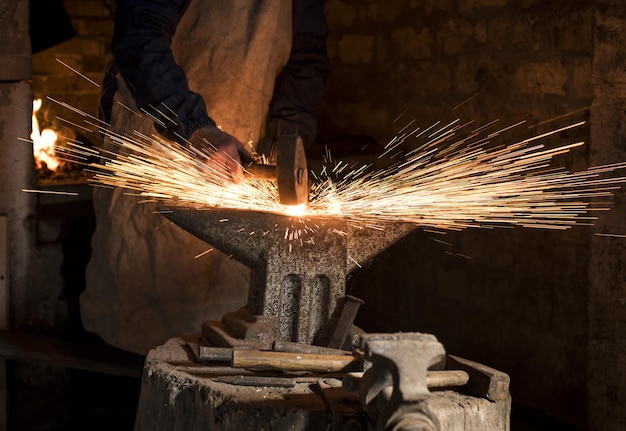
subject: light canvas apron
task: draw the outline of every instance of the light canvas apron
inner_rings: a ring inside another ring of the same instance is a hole
[[[199,332],[203,321],[209,319],[220,319],[224,312],[234,310],[246,304],[249,273],[248,268],[216,250],[199,258],[194,257],[212,247],[182,230],[154,211],[155,204],[137,204],[138,198],[124,195],[124,191],[96,188],[93,195],[97,226],[92,241],[93,253],[87,269],[87,288],[81,296],[81,313],[85,328],[100,335],[105,341],[117,347],[142,354],[172,337]],[[201,94],[205,100],[209,114],[221,128],[244,142],[258,141],[271,97],[275,78],[288,59],[291,40],[291,0],[192,0],[177,29],[172,48],[177,62],[186,72],[191,90]],[[150,120],[142,121],[115,103],[112,114],[112,128],[117,131],[139,130],[149,134],[155,133]],[[135,106],[121,78],[117,78],[119,89],[114,99],[130,106]]]

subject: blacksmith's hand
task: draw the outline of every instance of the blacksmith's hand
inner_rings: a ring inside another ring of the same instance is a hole
[[[227,175],[234,181],[240,181],[243,177],[242,164],[250,164],[253,160],[253,156],[246,150],[244,146],[238,139],[214,126],[206,126],[195,131],[189,139],[190,145],[201,151],[209,156],[211,164],[215,163],[216,169],[224,168]]]

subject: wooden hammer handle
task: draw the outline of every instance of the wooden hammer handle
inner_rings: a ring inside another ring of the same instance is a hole
[[[256,164],[256,163],[244,167],[244,172],[252,176],[256,179],[268,180],[272,180],[276,181],[277,177],[276,170],[276,166],[272,165]]]
[[[361,359],[356,356],[350,355],[332,355],[266,351],[239,349],[234,349],[233,354],[232,365],[236,368],[242,368],[256,370],[275,370],[298,371],[307,371],[325,373],[342,372],[359,370],[362,366]]]

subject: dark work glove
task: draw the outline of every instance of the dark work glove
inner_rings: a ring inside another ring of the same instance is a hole
[[[222,131],[218,128],[214,126],[206,126],[195,131],[189,139],[190,145],[206,154],[210,158],[211,163],[215,163],[216,169],[223,169],[233,180],[237,181],[243,178],[242,164],[250,164],[253,160],[253,156],[247,151],[242,143],[236,138]]]

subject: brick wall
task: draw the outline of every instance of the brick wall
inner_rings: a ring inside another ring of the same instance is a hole
[[[624,238],[595,237],[591,243],[590,290],[589,315],[590,323],[588,404],[589,408],[589,430],[595,431],[624,429],[626,422],[626,325],[626,243]],[[594,164],[606,163],[617,160],[626,160],[625,134],[626,121],[626,12],[621,1],[600,0],[595,2],[594,13],[595,30],[594,35],[593,75],[594,100],[591,121],[591,127],[593,147],[590,157]],[[600,219],[598,226],[603,232],[622,234],[626,232],[625,212],[626,192],[621,192],[616,198],[615,209]]]
[[[95,83],[100,84],[110,53],[110,44],[113,28],[112,18],[113,0],[65,0],[64,3],[77,36],[56,46],[33,55],[33,68],[32,83],[34,96],[42,98],[48,96],[67,103],[91,115],[97,115],[98,108],[99,88],[70,69],[59,63],[57,59],[77,70]],[[46,120],[54,122],[57,115],[72,121],[78,118],[75,114],[50,102],[45,102]]]
[[[399,0],[385,1],[327,0],[327,11],[331,32],[329,51],[334,64],[320,118],[320,134],[330,142],[333,136],[367,134],[384,144],[411,118],[421,127],[461,117],[479,125],[498,118],[503,126],[526,118],[529,127],[550,118],[583,109],[569,117],[534,128],[523,127],[508,135],[508,142],[587,118],[592,99],[591,64],[593,16],[591,2],[560,0],[551,2],[499,0],[423,1]],[[476,230],[436,235],[417,231],[352,278],[353,293],[365,300],[359,323],[369,331],[415,330],[433,333],[443,342],[449,352],[477,360],[511,374],[513,401],[539,409],[580,425],[586,422],[586,395],[589,277],[589,244],[593,229],[577,228],[567,232],[514,229]],[[589,146],[557,160],[572,170],[587,167]],[[577,138],[590,141],[587,126],[574,134],[564,134],[545,142],[549,145],[569,142]],[[406,111],[401,122],[394,124],[394,119]]]

